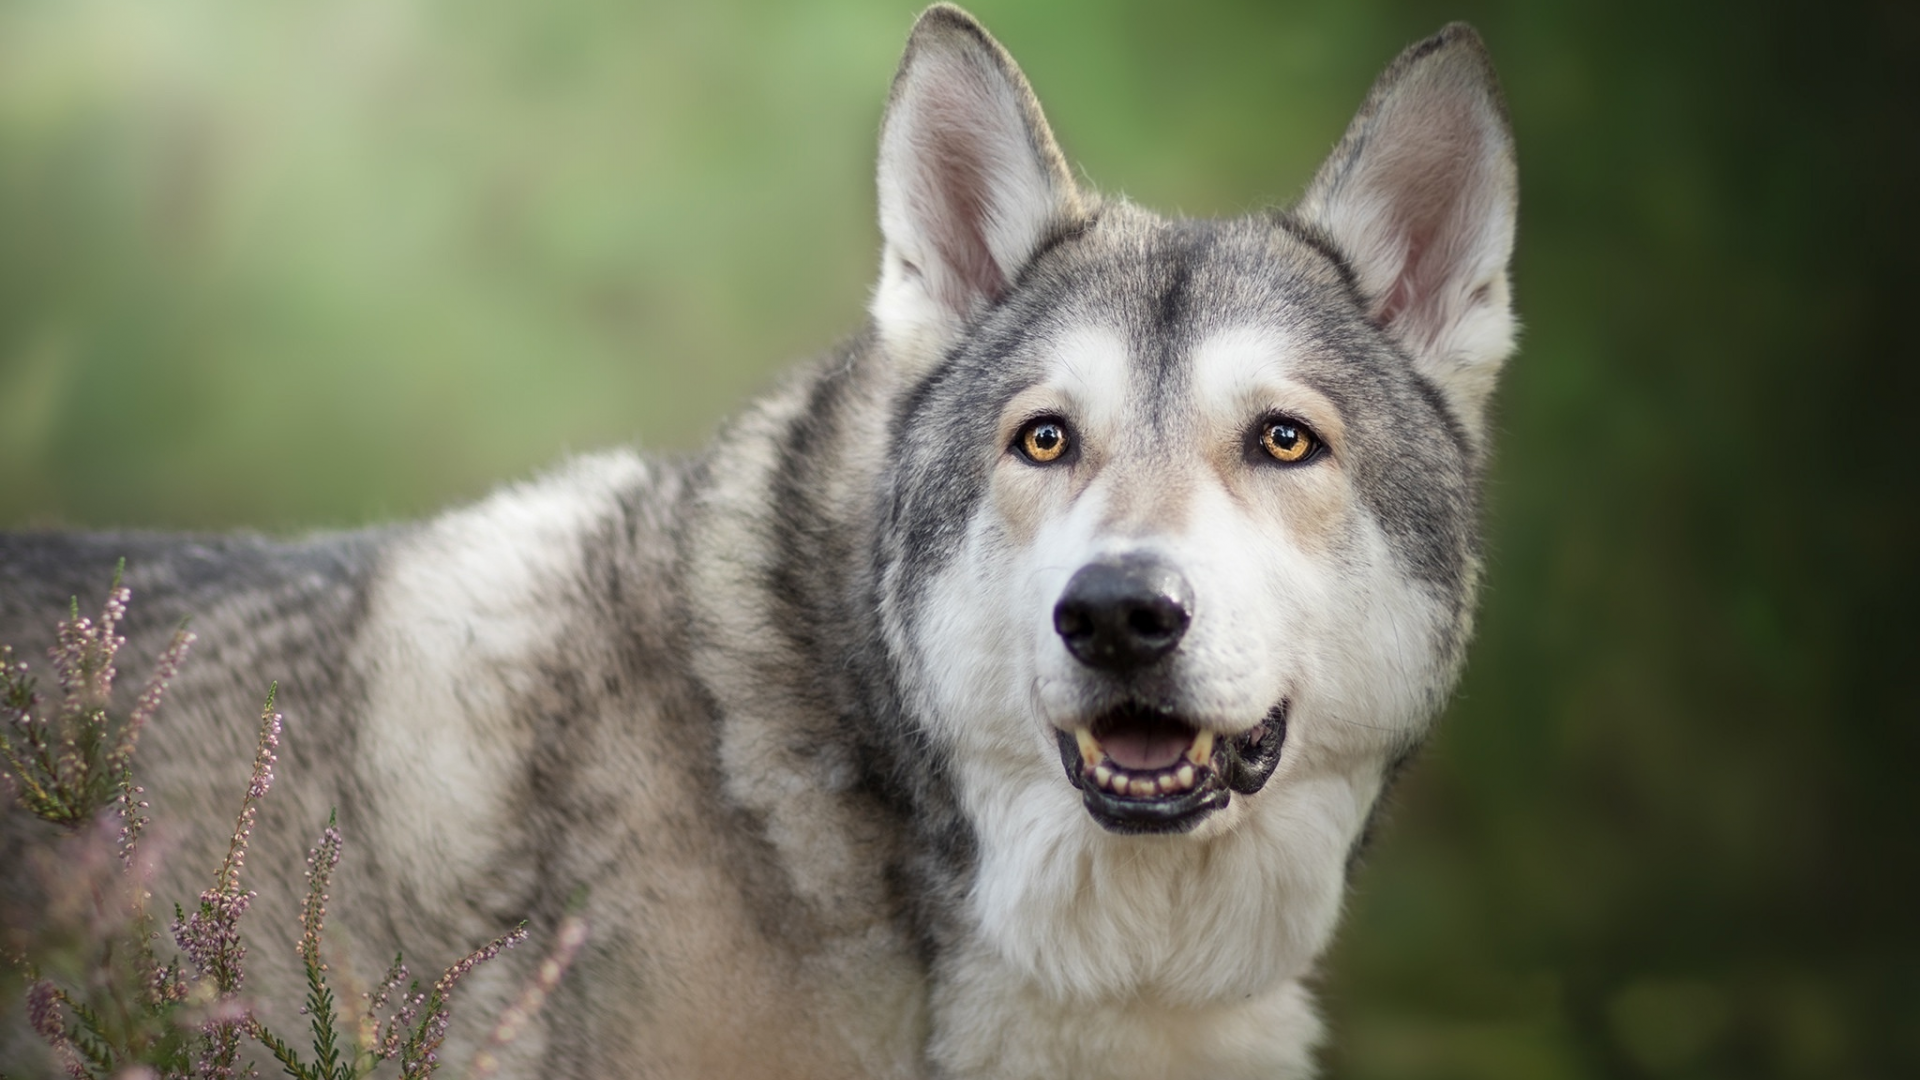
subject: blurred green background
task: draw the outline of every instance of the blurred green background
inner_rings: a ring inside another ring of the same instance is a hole
[[[1450,18],[1474,20],[1493,48],[1517,123],[1524,200],[1515,292],[1528,330],[1503,392],[1489,507],[1491,569],[1479,638],[1464,686],[1362,874],[1324,981],[1334,1075],[1351,1079],[1920,1076],[1920,816],[1905,770],[1920,764],[1920,715],[1907,690],[1920,652],[1920,509],[1909,459],[1920,358],[1894,314],[1913,305],[1917,182],[1914,4],[1346,2],[1160,4],[979,0],[974,7],[1023,62],[1069,154],[1096,186],[1169,211],[1227,214],[1294,197],[1385,61]],[[308,529],[427,513],[579,450],[632,439],[653,447],[692,447],[787,359],[817,350],[858,323],[877,248],[869,174],[879,109],[915,3],[727,0],[671,5],[582,0],[0,0],[0,525]]]

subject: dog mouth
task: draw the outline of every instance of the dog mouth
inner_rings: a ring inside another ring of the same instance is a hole
[[[1281,701],[1254,728],[1230,738],[1195,725],[1170,712],[1135,703],[1122,704],[1071,730],[1055,730],[1068,780],[1083,793],[1083,801],[1091,816],[1103,827],[1115,833],[1184,833],[1229,804],[1233,793],[1252,794],[1264,785],[1278,764],[1286,732],[1287,702]]]

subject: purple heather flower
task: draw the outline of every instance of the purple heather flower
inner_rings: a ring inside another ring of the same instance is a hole
[[[307,965],[324,970],[319,954],[320,939],[329,895],[326,891],[333,871],[338,866],[343,838],[338,828],[330,824],[323,832],[319,845],[308,852],[306,876],[310,884],[301,914],[302,935],[297,949]]]
[[[402,1080],[425,1080],[437,1066],[437,1051],[445,1039],[449,1023],[453,991],[458,982],[476,967],[526,940],[527,932],[524,924],[488,943],[448,968],[436,982],[427,1001],[434,1008],[403,1052]]]
[[[113,660],[117,651],[126,641],[114,633],[125,612],[130,591],[116,583],[107,598],[98,624],[77,615],[56,625],[56,643],[49,651],[65,698],[62,711],[76,714],[99,709],[107,703],[114,675]]]
[[[78,1080],[89,1080],[89,1076],[67,1031],[59,1008],[65,995],[53,984],[45,979],[32,984],[27,993],[26,1000],[29,1023],[33,1030],[50,1044],[67,1075]]]
[[[244,978],[242,964],[245,954],[237,924],[256,894],[240,888],[240,873],[257,813],[257,803],[269,789],[283,717],[271,710],[275,694],[271,690],[263,714],[253,771],[225,860],[216,877],[215,886],[199,895],[200,910],[173,923],[174,937],[203,978],[211,978],[222,996],[237,992]]]

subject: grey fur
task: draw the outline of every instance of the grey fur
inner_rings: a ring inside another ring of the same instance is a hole
[[[968,173],[944,234],[963,265],[935,291],[950,321],[891,346],[886,316],[729,423],[706,453],[683,462],[600,455],[425,525],[302,541],[25,535],[0,539],[0,638],[35,651],[69,595],[94,601],[121,555],[134,593],[127,656],[151,655],[177,620],[190,615],[201,642],[142,752],[141,768],[174,848],[160,896],[190,898],[212,869],[237,800],[265,682],[278,678],[288,720],[281,783],[269,800],[247,872],[262,896],[251,918],[257,983],[291,1003],[293,906],[303,851],[333,806],[348,842],[334,903],[337,938],[364,979],[401,947],[423,967],[444,962],[525,917],[536,943],[474,980],[450,1046],[456,1062],[528,968],[569,897],[584,886],[594,936],[577,968],[509,1064],[523,1076],[927,1076],[1056,1074],[1085,1059],[1114,1069],[1159,1067],[1073,1049],[980,1041],[982,979],[998,978],[977,909],[993,844],[969,800],[970,760],[931,718],[925,653],[990,508],[1003,431],[982,422],[1048,379],[1060,336],[1091,325],[1119,327],[1140,412],[1106,467],[1139,472],[1109,510],[1118,536],[1188,513],[1183,493],[1155,480],[1196,442],[1195,350],[1224,330],[1250,327],[1288,340],[1291,376],[1339,412],[1338,466],[1354,494],[1314,556],[1330,581],[1386,581],[1433,625],[1404,661],[1421,703],[1395,735],[1355,745],[1368,785],[1409,754],[1460,666],[1477,577],[1478,400],[1455,399],[1363,287],[1324,180],[1302,210],[1221,221],[1174,221],[1076,192],[1019,70],[967,14],[940,5],[922,17],[893,93],[897,109],[917,56],[947,57],[1004,90],[1018,107],[982,124],[1012,123],[1047,186],[1020,264],[1002,272],[985,218],[969,221],[996,177]],[[1271,990],[1272,1048],[1210,1065],[1203,1054],[1174,1059],[1212,1075],[1305,1074],[1317,1029],[1294,974]],[[1498,100],[1477,38],[1455,26],[1396,61],[1355,126],[1358,133],[1408,71],[1438,62],[1467,92]],[[1198,1009],[1171,990],[1143,983],[1125,1001],[1068,1005],[1018,981],[987,997],[1085,1010],[1087,1031],[1126,1031],[1125,1008]],[[1313,764],[1315,726],[1334,722],[1307,702],[1303,742],[1265,792],[1235,797],[1256,809]],[[9,868],[38,831],[14,814],[5,829]],[[1085,842],[1177,854],[1172,838],[1103,838]],[[1339,825],[1338,864],[1361,838],[1359,821]],[[913,351],[944,325],[958,335],[934,353]],[[1113,691],[1088,682],[1079,700],[1089,710]],[[1361,152],[1351,135],[1325,175]]]

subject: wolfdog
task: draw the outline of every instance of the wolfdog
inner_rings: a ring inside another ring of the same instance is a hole
[[[1494,377],[1515,340],[1507,272],[1516,223],[1516,173],[1506,111],[1480,38],[1453,24],[1393,60],[1296,206],[1227,220],[1172,220],[1077,186],[1021,71],[972,16],[940,4],[914,25],[886,107],[877,159],[882,261],[866,327],[726,425],[705,453],[678,461],[604,452],[425,523],[299,540],[26,534],[0,541],[2,638],[20,644],[73,594],[95,595],[120,556],[135,597],[131,641],[149,652],[188,614],[202,642],[141,752],[156,819],[176,826],[169,871],[181,896],[220,859],[265,680],[278,678],[288,727],[281,781],[255,840],[262,926],[290,924],[304,841],[335,806],[350,846],[335,889],[345,963],[376,973],[398,945],[451,957],[521,918],[548,929],[582,887],[593,939],[534,1029],[510,1048],[510,1075],[598,1077],[1307,1077],[1321,1032],[1307,983],[1335,928],[1351,862],[1390,779],[1418,745],[1462,666],[1480,570],[1476,517]],[[479,1025],[518,983],[511,964],[477,983],[465,1017]],[[255,985],[291,987],[293,950],[267,942]],[[479,1029],[456,1031],[449,1058],[470,1054]]]

